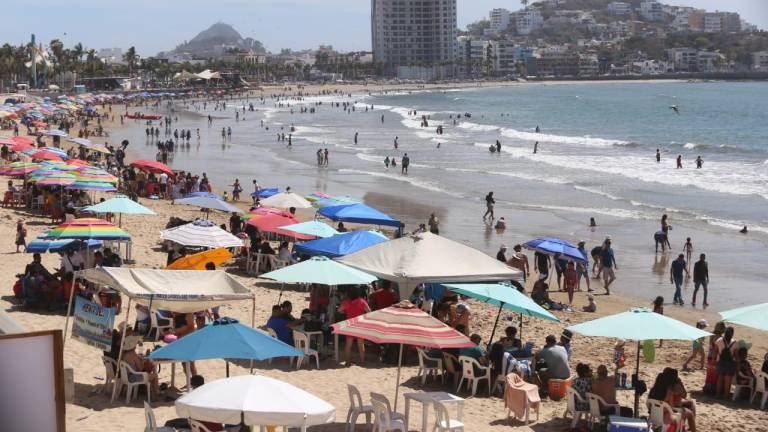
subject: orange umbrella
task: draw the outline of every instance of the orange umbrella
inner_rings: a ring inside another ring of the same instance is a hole
[[[173,270],[206,270],[207,263],[212,263],[217,267],[232,258],[233,258],[233,254],[226,248],[217,248],[195,254],[182,257],[166,267],[166,269]]]

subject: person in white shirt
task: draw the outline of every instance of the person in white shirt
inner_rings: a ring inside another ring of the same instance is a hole
[[[74,249],[68,248],[64,254],[62,254],[60,272],[62,272],[62,276],[68,273],[73,273],[84,268],[84,261],[82,256],[79,252],[78,254]]]
[[[167,198],[168,194],[168,175],[164,172],[160,174],[159,178],[160,188],[160,192],[161,198]]]

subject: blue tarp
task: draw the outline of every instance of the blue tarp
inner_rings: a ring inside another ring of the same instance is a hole
[[[401,227],[401,222],[383,213],[378,210],[363,204],[351,204],[344,205],[325,207],[317,211],[321,215],[335,221],[339,221],[355,223],[376,225],[397,227]]]
[[[277,188],[261,188],[258,193],[255,192],[250,195],[253,197],[264,198],[268,198],[279,193],[279,189]]]
[[[341,234],[327,238],[315,240],[295,245],[294,250],[302,254],[313,256],[324,256],[333,258],[347,255],[377,244],[387,241],[387,237],[379,233],[371,231],[355,231]]]

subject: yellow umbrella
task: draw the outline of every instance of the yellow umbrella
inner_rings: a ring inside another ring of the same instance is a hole
[[[177,260],[170,265],[166,267],[166,269],[173,270],[205,270],[206,264],[210,262],[218,267],[229,259],[233,258],[233,254],[226,248],[218,248],[183,257]]]

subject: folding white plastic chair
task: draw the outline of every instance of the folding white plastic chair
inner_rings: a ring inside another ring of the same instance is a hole
[[[407,432],[408,428],[405,423],[403,415],[392,411],[389,401],[384,395],[372,392],[370,393],[374,416],[373,432],[383,432],[396,431]]]
[[[174,327],[172,318],[166,318],[160,316],[158,311],[154,310],[155,311],[150,311],[150,327],[149,334],[154,334],[154,342],[162,339],[163,332],[166,330],[173,330]]]
[[[120,379],[123,386],[126,386],[126,405],[134,397],[134,393],[138,395],[138,387],[142,385],[146,385],[147,398],[147,402],[151,403],[150,395],[151,391],[149,378],[149,374],[145,372],[138,372],[133,369],[126,362],[122,361],[120,363]],[[142,380],[134,382],[130,382],[129,377],[131,376],[139,376]]]
[[[300,350],[304,352],[304,355],[297,357],[297,361],[296,368],[299,369],[305,357],[314,357],[316,361],[316,366],[318,370],[320,368],[319,363],[319,352],[311,348],[310,349],[310,344],[309,339],[307,335],[301,332],[297,331],[293,331],[294,343],[295,347]]]
[[[581,403],[587,403],[575,390],[569,387],[567,388],[566,401],[566,410],[563,417],[567,417],[568,413],[572,416],[571,429],[575,428],[579,421],[583,419],[589,421],[590,411],[585,411],[577,410],[576,405],[577,401]]]
[[[649,411],[649,421],[652,427],[661,427],[663,431],[667,431],[671,423],[665,423],[665,411],[669,416],[670,420],[676,424],[676,431],[680,432],[684,431],[684,426],[681,413],[673,409],[670,405],[663,401],[652,399],[648,399],[647,404]]]
[[[768,380],[768,373],[762,372],[757,372],[756,375],[756,379],[755,388],[750,399],[750,404],[753,403],[758,394],[762,394],[762,398],[760,404],[760,409],[765,409],[768,401],[768,388],[766,388],[766,380]]]
[[[171,427],[158,427],[156,421],[154,414],[150,405],[145,400],[144,405],[144,410],[146,423],[145,432],[175,432],[175,429]]]
[[[609,404],[601,397],[595,394],[587,392],[586,394],[589,405],[589,421],[590,429],[595,422],[601,424],[607,419],[608,415],[602,415],[602,409],[603,407],[612,409],[612,415],[620,416],[620,405],[616,404]]]
[[[116,380],[118,375],[118,366],[116,361],[110,357],[106,356],[102,356],[102,360],[105,367],[105,384],[99,391],[101,394],[105,389],[109,389],[114,380]],[[118,379],[117,383],[118,387],[117,394],[119,394],[122,388],[122,384]]]
[[[436,418],[435,425],[435,430],[438,432],[449,432],[464,431],[464,425],[460,420],[451,419],[448,411],[444,404],[438,401],[434,401],[433,404]]]
[[[493,393],[497,389],[495,388],[500,387],[503,396],[506,383],[506,378],[508,374],[508,363],[506,359],[502,355],[501,369],[498,374],[493,386]]]
[[[488,395],[491,396],[492,386],[490,367],[482,366],[476,359],[466,356],[459,356],[458,360],[461,368],[461,378],[457,387],[457,393],[461,388],[462,384],[466,381],[468,389],[471,384],[471,396],[475,396],[478,383],[484,380],[487,381]],[[481,371],[476,375],[476,370]]]
[[[374,412],[372,405],[363,405],[361,394],[357,388],[353,385],[347,384],[350,403],[349,409],[346,416],[347,427],[346,428],[347,431],[354,432],[358,416],[362,414],[365,415],[367,425],[371,423],[371,416]]]
[[[751,399],[755,389],[755,377],[744,376],[740,371],[738,375],[734,381],[734,389],[732,399],[734,401],[736,401],[741,393],[742,390],[747,389],[748,391],[748,398]],[[735,384],[740,379],[747,380],[748,384]]]
[[[422,385],[426,383],[427,377],[431,375],[437,378],[438,374],[441,376],[441,381],[444,382],[444,375],[442,374],[443,368],[443,363],[442,358],[430,357],[423,348],[417,347],[419,362],[419,367],[417,377],[420,377]]]
[[[431,315],[432,313],[433,308],[434,304],[434,299],[429,299],[431,300],[425,300],[423,301],[421,306],[421,310]]]

